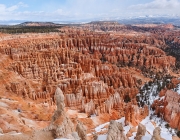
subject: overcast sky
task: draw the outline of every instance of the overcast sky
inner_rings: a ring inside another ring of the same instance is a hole
[[[133,17],[150,15],[154,16],[159,15],[180,15],[180,0],[0,0],[0,20],[14,20],[49,21],[69,21],[73,20],[92,19],[102,19],[115,18],[113,19],[120,18],[126,18]]]

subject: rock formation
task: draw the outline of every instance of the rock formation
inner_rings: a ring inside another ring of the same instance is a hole
[[[133,36],[127,36],[125,35],[119,36],[115,39],[111,34],[103,32],[93,32],[86,29],[91,28],[92,24],[86,24],[88,25],[81,26],[80,29],[74,29],[69,27],[62,29],[64,34],[53,33],[48,35],[41,35],[37,39],[34,35],[25,36],[24,39],[11,38],[7,38],[0,42],[0,52],[4,55],[8,55],[14,61],[7,67],[11,71],[17,73],[26,79],[37,81],[40,83],[35,86],[30,82],[11,82],[9,90],[20,96],[31,99],[35,101],[45,102],[52,105],[54,91],[57,84],[60,84],[60,87],[65,94],[65,106],[78,109],[91,115],[94,114],[98,115],[101,113],[110,113],[111,109],[115,109],[122,112],[122,115],[126,113],[122,110],[126,105],[122,102],[127,99],[131,99],[128,102],[136,97],[138,90],[141,85],[137,82],[141,79],[135,74],[131,73],[128,67],[134,67],[140,69],[144,69],[147,71],[170,71],[175,65],[175,58],[170,56],[166,56],[165,52],[156,47],[145,38],[137,38]],[[119,31],[122,29],[131,27],[125,27],[116,23],[111,24],[107,23],[98,23],[92,26],[98,29],[114,30]],[[120,97],[115,96],[117,92]]]
[[[59,38],[55,37],[53,38],[49,38],[45,41],[41,39],[32,39],[30,45],[28,40],[24,40],[20,43],[25,45],[23,47],[16,42],[12,42],[9,53],[4,50],[4,54],[10,55],[14,62],[9,68],[13,71],[18,73],[24,77],[24,78],[36,80],[40,81],[41,85],[41,89],[33,89],[31,84],[27,82],[21,84],[17,83],[11,83],[10,89],[16,94],[25,98],[29,98],[33,100],[38,100],[52,104],[53,93],[55,89],[54,87],[59,83],[61,88],[65,94],[65,106],[73,108],[77,108],[91,115],[94,114],[98,115],[101,113],[109,113],[112,108],[117,108],[118,104],[122,104],[122,108],[121,111],[123,111],[123,102],[119,103],[117,101],[123,100],[127,97],[131,99],[135,98],[138,92],[138,88],[139,84],[135,81],[139,80],[125,69],[123,68],[119,68],[115,65],[111,65],[118,63],[113,60],[121,61],[121,59],[117,60],[120,54],[129,53],[128,46],[126,51],[116,48],[103,44],[105,37],[107,40],[107,35],[94,33],[95,38],[90,38],[90,34],[85,32],[87,36],[79,34],[80,40],[73,37],[65,39],[63,37]],[[84,55],[80,50],[82,48],[86,48],[88,53]],[[106,59],[110,64],[105,64],[99,59]],[[111,51],[113,51],[113,55],[118,54],[111,59]],[[101,58],[103,53],[107,54],[105,58]],[[91,55],[91,50],[94,54],[98,53],[98,56]],[[77,44],[81,44],[81,48],[77,48]],[[101,40],[102,46],[98,46]],[[130,60],[126,60],[128,64]],[[77,32],[71,31],[75,34]]]
[[[32,33],[23,34],[3,35],[0,39],[0,97],[18,100],[18,103],[8,101],[8,104],[3,102],[3,107],[0,107],[0,124],[4,132],[15,131],[20,132],[34,129],[32,126],[39,129],[46,126],[55,107],[55,101],[58,106],[51,120],[51,125],[47,128],[52,131],[56,137],[63,137],[68,135],[76,137],[78,133],[81,139],[85,139],[85,130],[82,124],[78,122],[77,129],[77,134],[71,119],[65,113],[65,109],[74,110],[78,112],[87,114],[87,121],[91,115],[99,117],[106,114],[108,119],[114,117],[112,112],[116,112],[116,118],[125,117],[125,125],[131,124],[136,127],[149,113],[148,106],[146,105],[139,107],[137,102],[136,97],[144,83],[152,79],[156,74],[177,76],[176,72],[178,72],[177,64],[178,57],[175,57],[173,49],[177,49],[180,43],[179,37],[180,33],[175,28],[170,25],[122,25],[116,22],[94,22],[78,26],[62,27],[58,33]],[[160,100],[156,100],[152,106],[155,110],[155,113],[163,116],[169,123],[172,119],[170,126],[180,129],[179,118],[179,96],[169,91],[162,91]],[[33,120],[37,125],[27,125],[28,120],[25,119]],[[173,88],[176,82],[169,84],[166,88]],[[10,116],[14,116],[14,110],[17,110],[16,115],[19,119]],[[39,122],[45,123],[39,128]],[[12,113],[8,112],[7,108],[11,108]],[[13,126],[19,122],[18,128]],[[7,128],[7,124],[12,127]],[[56,89],[57,84],[59,88]],[[118,130],[118,133],[122,132]]]
[[[155,115],[156,113],[159,117],[163,117],[168,123],[169,121],[169,125],[173,128],[180,129],[180,122],[179,124],[180,118],[180,106],[179,108],[180,95],[178,93],[171,90],[166,90],[165,95],[160,98],[157,101],[156,99],[152,105],[152,108],[155,109]]]
[[[138,128],[135,139],[137,140],[141,140],[141,138],[145,135],[146,131],[146,127],[140,123],[139,122]]]
[[[79,138],[80,136],[80,140],[87,140],[87,134],[85,126],[81,123],[83,122],[78,121],[76,128],[76,133],[77,131]]]
[[[83,122],[78,121],[76,128],[76,130],[75,132],[74,125],[71,120],[67,115],[64,109],[65,109],[65,105],[64,100],[65,99],[62,91],[58,86],[56,90],[54,96],[57,108],[56,112],[55,110],[53,117],[52,115],[51,124],[44,130],[49,131],[51,131],[53,134],[54,138],[60,138],[64,137],[69,138],[76,140],[87,140],[86,131],[86,129],[82,123]]]
[[[65,106],[64,101],[64,96],[62,91],[58,86],[55,92],[55,96],[54,94],[56,105],[57,105],[57,109],[52,117],[50,126],[45,130],[47,130],[51,131],[53,134],[55,138],[67,137],[68,135],[72,134],[73,131],[74,133],[74,125],[71,121],[67,116],[64,110]]]
[[[111,120],[110,123],[108,130],[107,136],[107,140],[128,140],[126,136],[124,135],[123,130],[124,132],[122,124],[113,120]]]
[[[160,134],[161,130],[159,127],[156,127],[153,132],[153,136],[152,136],[151,140],[163,140],[165,139],[161,138]]]
[[[128,103],[126,107],[125,108],[125,122],[127,126],[129,123],[130,123],[135,126],[139,124],[136,122],[140,122],[137,120],[141,120],[145,118],[149,113],[148,106],[144,106],[144,108],[140,108],[135,104],[137,103]]]

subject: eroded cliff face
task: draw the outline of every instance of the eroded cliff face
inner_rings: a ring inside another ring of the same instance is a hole
[[[180,95],[176,92],[172,90],[165,90],[160,92],[164,92],[165,93],[160,95],[162,96],[157,100],[156,99],[152,105],[152,108],[155,109],[155,113],[160,117],[162,117],[168,122],[171,127],[176,129],[180,129],[180,109],[179,105],[180,99]]]
[[[43,122],[43,126],[32,128],[27,123],[22,124],[22,128],[15,129],[10,127],[10,129],[5,127],[7,123],[11,125],[12,117],[7,121],[6,111],[1,111],[2,121],[0,118],[0,124],[4,124],[2,130],[9,132],[14,130],[18,132],[22,132],[47,126],[56,107],[54,95],[57,85],[62,91],[64,98],[64,105],[67,108],[63,111],[68,113],[68,110],[76,110],[82,113],[87,114],[87,118],[79,119],[89,127],[95,127],[89,125],[88,117],[93,115],[99,117],[106,116],[107,121],[124,117],[126,125],[131,124],[135,126],[149,114],[149,109],[147,105],[139,107],[136,98],[140,88],[143,84],[151,79],[150,74],[159,73],[174,75],[173,71],[176,66],[176,59],[171,56],[167,56],[165,52],[157,47],[159,45],[166,47],[166,42],[155,36],[148,36],[143,32],[138,33],[141,36],[136,36],[137,31],[132,31],[131,27],[126,26],[115,23],[110,25],[108,23],[102,26],[98,24],[94,26],[89,24],[78,27],[63,27],[61,33],[36,34],[5,35],[1,37],[0,46],[0,88],[1,102],[6,103],[11,108],[21,110],[17,117],[23,120],[26,118],[33,120],[39,126],[38,122]],[[5,102],[8,98],[19,102],[13,103]],[[69,119],[76,124],[72,115]],[[159,27],[161,32],[166,27]],[[4,106],[0,106],[0,110],[4,110]],[[133,30],[140,29],[134,27]],[[126,35],[121,31],[126,31]],[[107,32],[102,31],[104,28]],[[17,121],[14,125],[16,127]]]
[[[9,90],[22,97],[47,103],[51,105],[53,104],[53,99],[52,97],[56,86],[58,83],[65,94],[65,103],[67,107],[78,109],[90,115],[94,114],[98,115],[101,113],[110,113],[111,109],[121,110],[121,116],[124,116],[128,110],[123,111],[125,105],[124,100],[128,100],[134,99],[138,91],[140,84],[137,83],[138,78],[129,71],[128,68],[121,68],[117,67],[118,63],[122,60],[124,64],[132,59],[125,60],[121,55],[125,55],[123,51],[131,56],[133,51],[129,54],[129,49],[119,47],[115,47],[115,45],[109,46],[107,40],[110,36],[105,34],[101,34],[86,32],[81,33],[69,30],[67,35],[60,35],[54,34],[54,37],[34,39],[13,40],[4,42],[3,46],[1,48],[2,54],[8,55],[13,61],[7,68],[9,70],[17,73],[26,79],[31,79],[38,82],[36,86],[27,81],[21,82],[13,81],[6,85]],[[131,102],[128,106],[131,106]],[[106,40],[107,43],[103,42]]]

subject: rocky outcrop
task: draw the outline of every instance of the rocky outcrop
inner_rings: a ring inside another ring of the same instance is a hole
[[[64,101],[64,96],[62,91],[58,86],[55,93],[55,100],[57,107],[57,109],[52,117],[51,122],[51,123],[47,129],[46,127],[46,130],[51,131],[53,134],[55,138],[68,137],[68,135],[71,135],[74,130],[74,125],[71,121],[70,118],[68,118],[64,110],[65,106]]]
[[[137,140],[141,140],[141,138],[145,135],[146,131],[146,127],[140,123],[139,122],[138,128],[135,139]]]
[[[177,93],[172,91],[168,91],[167,90],[166,95],[165,101],[168,103],[166,107],[165,105],[165,111],[164,116],[166,121],[167,120],[169,122],[171,127],[180,129],[180,105],[179,107],[180,95]]]
[[[110,124],[108,129],[107,138],[106,140],[128,140],[126,136],[124,135],[123,130],[124,132],[122,124],[113,120],[112,121],[111,119]]]
[[[152,105],[152,108],[155,109],[155,115],[156,113],[159,117],[163,117],[168,123],[169,121],[169,125],[173,128],[180,129],[180,106],[179,108],[180,95],[178,93],[171,90],[166,90],[165,95],[166,96],[163,96],[157,100],[156,99]]]
[[[148,106],[143,106],[145,107],[141,108],[136,105],[136,101],[135,100],[133,104],[133,102],[128,103],[126,107],[125,108],[125,124],[127,125],[131,124],[135,126],[139,124],[140,120],[144,119],[149,113],[149,111]]]
[[[78,121],[76,128],[76,133],[77,131],[79,138],[80,136],[80,140],[87,140],[87,134],[85,126],[81,123],[83,122]]]
[[[156,127],[153,132],[153,136],[152,136],[151,140],[163,140],[165,139],[161,138],[160,134],[161,130],[160,127]]]

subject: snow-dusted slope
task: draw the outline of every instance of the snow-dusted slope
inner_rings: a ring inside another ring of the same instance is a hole
[[[142,123],[146,128],[146,132],[145,136],[143,136],[142,140],[151,140],[151,138],[153,134],[153,130],[157,127],[159,126],[161,129],[161,137],[165,139],[166,140],[172,140],[172,135],[176,134],[174,133],[176,132],[172,129],[170,128],[168,129],[164,126],[168,123],[166,122],[160,118],[157,117],[152,110],[151,107],[150,107],[154,100],[158,99],[159,97],[159,92],[163,87],[164,89],[165,84],[168,83],[169,79],[165,79],[167,80],[156,80],[155,82],[147,83],[142,87],[140,92],[138,95],[139,105],[141,106],[145,105],[145,104],[149,106],[149,116],[148,116],[143,120],[139,123]],[[130,125],[126,126],[125,125],[124,120],[125,122],[125,118],[120,118],[122,119],[118,120],[117,121],[122,123],[124,127],[124,133],[127,134],[128,132],[133,126]],[[108,123],[100,125],[96,128],[96,132],[98,132],[108,129],[103,127],[108,124]],[[98,138],[98,140],[106,140],[107,135],[99,135]],[[135,136],[136,136],[136,132],[134,132],[132,137],[129,137],[130,140],[134,140]],[[180,85],[178,89],[178,90],[180,94]],[[136,130],[137,128],[139,126],[136,126]]]
[[[155,128],[156,127],[160,125],[161,124],[154,124],[152,120],[148,119],[151,117],[147,116],[144,120],[140,122],[141,124],[145,125],[146,129],[146,133],[145,136],[143,136],[142,140],[151,140],[152,134],[153,136],[153,131]],[[166,127],[165,129],[165,124],[167,123],[163,122],[160,127],[161,129],[161,137],[165,139],[166,140],[172,140],[172,135]],[[118,120],[115,120],[122,123],[124,127],[124,133],[127,134],[128,132],[133,126],[130,125],[126,126],[125,125],[125,119],[124,117]],[[96,128],[97,132],[103,131],[104,129],[108,129],[103,127],[105,126],[109,123],[106,123],[101,125],[97,127]],[[107,135],[105,133],[104,135],[100,135],[98,136],[98,140],[106,140]],[[134,140],[135,136],[136,136],[136,132],[134,132],[132,137],[129,137],[129,140]],[[136,130],[137,128],[139,126],[136,126]]]

